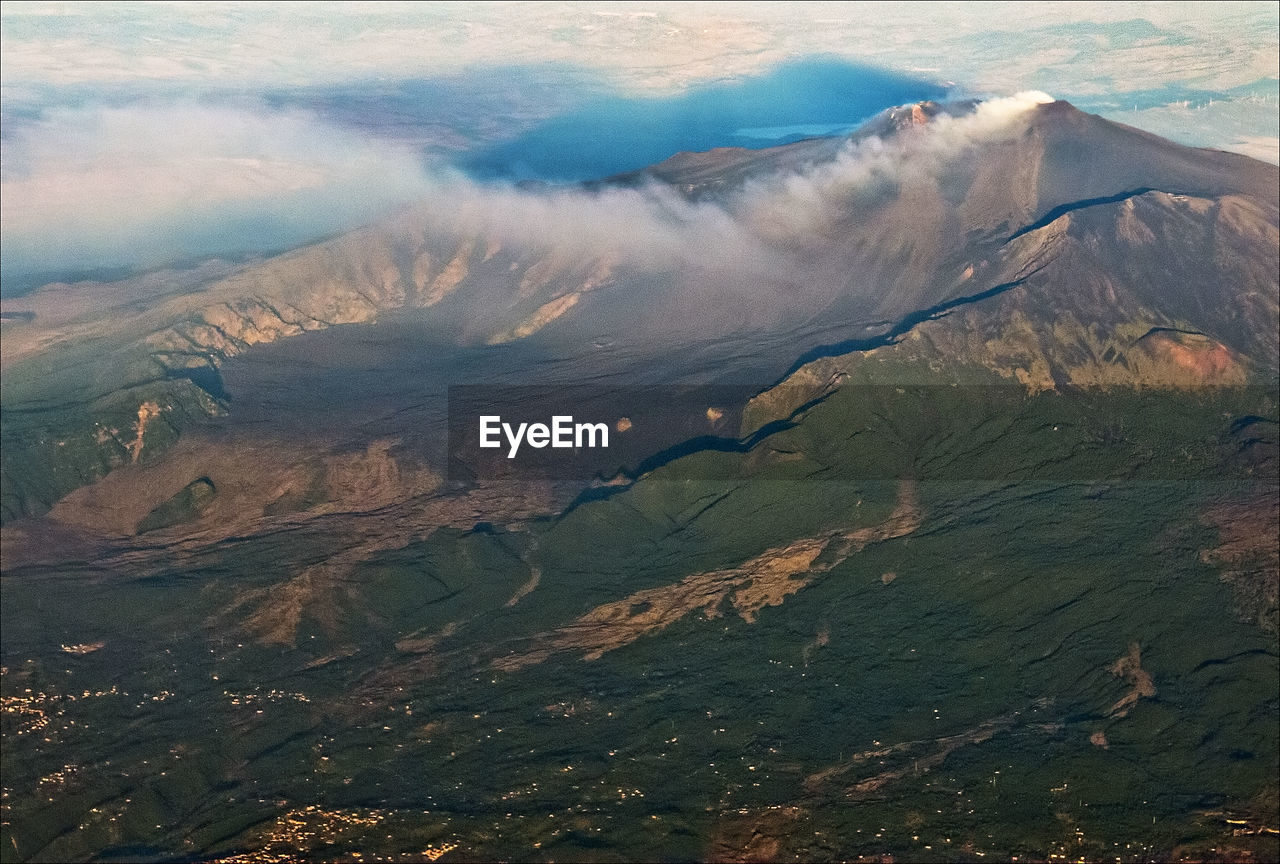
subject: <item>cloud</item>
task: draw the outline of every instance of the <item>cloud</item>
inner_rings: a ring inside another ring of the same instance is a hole
[[[159,264],[171,260],[290,245],[369,220],[395,204],[420,198],[428,189],[418,156],[412,150],[326,124],[305,112],[183,103],[54,111],[6,136],[0,187],[0,219],[6,268],[40,266],[48,270]]]
[[[255,86],[432,76],[496,64],[566,63],[615,76],[639,92],[670,92],[693,84],[743,76],[798,56],[828,54],[905,69],[923,68],[983,89],[1003,89],[1048,71],[1056,89],[1072,94],[1152,86],[1171,79],[1221,80],[1211,86],[1232,86],[1275,73],[1276,4],[1106,3],[931,4],[926,15],[911,4],[624,3],[560,4],[462,3],[204,3],[98,4],[41,2],[4,4],[0,60],[6,86],[164,81]]]

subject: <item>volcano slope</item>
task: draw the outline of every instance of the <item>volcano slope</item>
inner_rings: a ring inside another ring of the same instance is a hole
[[[1133,860],[1277,857],[1277,309],[1278,170],[1240,156],[1181,147],[1054,102],[1021,99],[891,110],[848,139],[819,139],[772,150],[694,153],[583,189],[515,191],[445,184],[441,198],[360,231],[249,266],[218,265],[114,285],[54,286],[4,307],[3,719],[6,861],[138,857],[259,861],[324,858],[833,860],[876,855],[948,860],[1059,855]],[[532,472],[448,472],[444,385],[465,383],[526,391],[530,412],[588,382],[596,415],[655,430],[632,464],[608,465],[593,485]],[[687,417],[650,416],[641,396],[666,389]]]

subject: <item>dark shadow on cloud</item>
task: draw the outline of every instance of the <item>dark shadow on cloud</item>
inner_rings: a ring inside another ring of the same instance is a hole
[[[472,176],[489,179],[572,181],[594,179],[634,170],[656,163],[678,152],[728,146],[761,147],[850,129],[880,110],[894,105],[945,97],[947,88],[938,82],[870,66],[833,59],[807,59],[782,65],[766,74],[741,81],[700,86],[672,97],[652,98],[613,96],[592,99],[581,107],[546,121],[512,140],[484,149],[461,162]]]

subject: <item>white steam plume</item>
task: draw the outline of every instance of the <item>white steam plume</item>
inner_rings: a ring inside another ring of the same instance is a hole
[[[417,211],[433,230],[466,236],[487,235],[507,245],[553,252],[568,259],[608,255],[633,266],[663,269],[689,264],[760,270],[793,240],[822,230],[849,196],[913,172],[932,172],[967,149],[997,137],[1017,115],[1052,99],[1040,92],[987,101],[963,116],[939,115],[918,130],[906,130],[889,142],[873,137],[849,143],[833,160],[753,182],[717,202],[690,202],[668,186],[528,189],[501,184],[480,184],[452,171],[429,171],[412,151],[322,123],[306,113],[190,105],[57,113],[19,132],[6,144],[2,192],[5,259],[41,259],[52,266],[150,264],[178,257],[208,256],[251,242],[285,246],[368,221],[397,204],[420,201]]]

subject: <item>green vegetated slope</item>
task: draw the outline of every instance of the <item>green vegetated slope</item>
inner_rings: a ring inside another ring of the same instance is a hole
[[[1231,527],[1214,521],[1224,507],[1260,507],[1259,532],[1274,526],[1276,401],[1269,388],[1035,393],[999,384],[963,386],[933,384],[844,386],[745,453],[700,453],[668,463],[619,493],[525,527],[443,532],[364,561],[337,587],[306,604],[290,644],[260,644],[238,623],[247,593],[286,619],[308,586],[282,590],[253,558],[292,569],[333,556],[301,538],[227,544],[203,565],[84,577],[34,572],[6,585],[5,702],[30,707],[5,713],[8,860],[112,854],[269,855],[390,855],[452,846],[455,859],[847,858],[871,854],[949,860],[1057,854],[1128,859],[1207,856],[1224,849],[1275,855],[1275,835],[1231,832],[1275,826],[1275,596],[1237,579],[1247,553],[1266,558],[1273,534],[1218,560]],[[55,620],[28,612],[71,591],[77,599]]]

